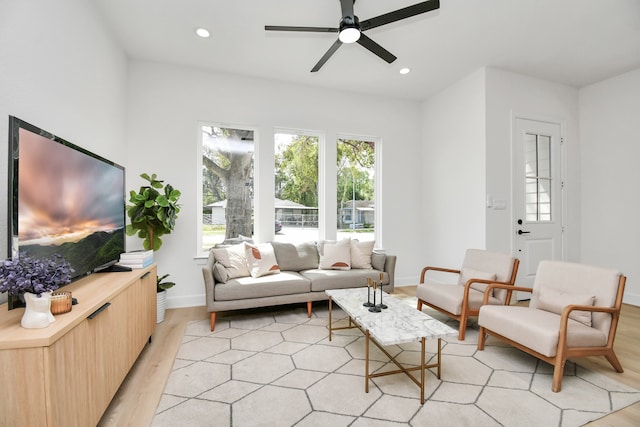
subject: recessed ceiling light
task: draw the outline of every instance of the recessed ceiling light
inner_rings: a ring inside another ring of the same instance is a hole
[[[399,70],[400,74],[407,74],[411,71],[410,69],[405,67],[406,68],[402,68]]]
[[[210,32],[206,29],[200,27],[195,29],[195,33],[200,37],[204,38],[208,38],[210,36]]]

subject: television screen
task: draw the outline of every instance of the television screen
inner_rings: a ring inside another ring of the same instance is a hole
[[[9,192],[13,196],[9,204],[9,255],[14,256],[23,251],[37,258],[48,258],[56,254],[62,256],[74,269],[72,280],[114,265],[125,248],[125,172],[123,167],[14,117],[10,117]]]

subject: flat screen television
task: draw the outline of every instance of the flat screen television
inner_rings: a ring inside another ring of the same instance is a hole
[[[119,255],[125,251],[125,171],[123,167],[13,116],[9,116],[9,183],[8,194],[12,195],[8,203],[8,253],[12,258],[23,251],[36,258],[49,258],[55,255],[61,255],[73,268],[72,281],[92,273],[110,269],[119,259]],[[16,303],[9,297],[9,308]]]

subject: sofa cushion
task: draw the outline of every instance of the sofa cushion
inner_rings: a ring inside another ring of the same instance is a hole
[[[322,269],[351,270],[350,241],[352,239],[344,239],[339,241],[333,241],[323,240],[318,243],[318,250],[320,258],[319,268]]]
[[[471,279],[492,280],[496,280],[496,273],[492,272],[487,272],[469,268],[463,268],[460,274],[459,283],[461,286],[465,286],[467,281]],[[471,288],[475,290],[483,293],[488,285],[484,283],[472,283]]]
[[[280,273],[280,269],[277,262],[272,244],[263,244],[253,245],[245,242],[245,255],[247,260],[247,264],[251,277],[259,277],[270,274]]]
[[[300,274],[311,281],[311,290],[315,292],[322,292],[328,289],[337,289],[359,287],[367,286],[367,277],[374,281],[380,282],[380,276],[381,272],[377,270],[354,269],[346,271],[334,270],[326,270],[314,269],[300,272]],[[389,283],[389,277],[388,273],[383,273],[383,277],[382,284],[385,285]]]
[[[353,269],[372,269],[371,258],[374,245],[375,245],[375,241],[365,241],[361,242],[356,239],[351,239],[350,245],[351,267]]]
[[[271,242],[275,255],[277,261],[281,271],[298,271],[317,268],[319,264],[318,248],[314,242],[291,243]]]
[[[244,247],[244,243],[239,244],[226,247],[218,248],[216,247],[211,249],[214,255],[215,259],[227,269],[228,277],[230,279],[241,277],[245,277],[250,275],[247,264]]]
[[[563,310],[567,305],[574,305],[593,306],[595,301],[595,295],[565,293],[546,287],[541,289],[538,298],[538,303],[537,308],[561,315]],[[574,310],[570,313],[569,318],[580,322],[590,327],[592,323],[592,311]]]
[[[255,278],[251,276],[231,279],[226,283],[222,283],[216,284],[215,291],[215,300],[228,301],[284,295],[304,293],[310,292],[311,287],[308,279],[295,272],[290,272],[284,271],[279,274],[269,275]]]

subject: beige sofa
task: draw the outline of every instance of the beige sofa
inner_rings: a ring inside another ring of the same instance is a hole
[[[280,272],[256,277],[249,275],[230,278],[225,276],[227,272],[216,255],[217,247],[211,250],[206,264],[202,269],[206,294],[206,306],[211,318],[211,331],[215,330],[216,312],[306,302],[308,314],[311,318],[312,301],[328,300],[325,290],[366,286],[368,278],[379,282],[382,274],[382,289],[387,292],[393,292],[396,256],[373,252],[370,256],[370,268],[330,269],[320,267],[320,255],[322,251],[315,242],[289,243],[271,243]]]

